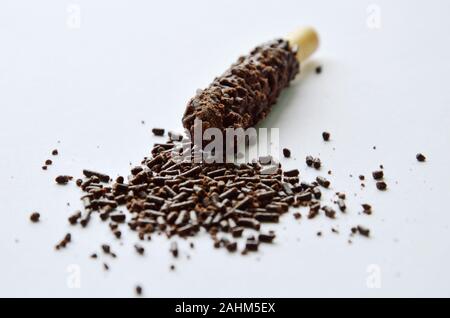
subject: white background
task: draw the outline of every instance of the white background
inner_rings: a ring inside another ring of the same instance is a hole
[[[450,63],[448,1],[375,1],[375,8],[369,1],[192,1],[44,0],[40,1],[2,0],[0,4],[0,180],[0,296],[134,296],[134,285],[142,284],[146,296],[253,297],[346,296],[367,297],[392,296],[450,296],[450,249],[449,236],[450,210],[446,204],[450,179],[449,159],[450,93],[448,86]],[[305,179],[310,180],[317,174],[306,167],[303,159],[307,154],[320,155],[324,164],[321,174],[331,169],[332,189],[326,194],[329,199],[334,191],[346,191],[349,212],[334,221],[321,217],[314,220],[295,220],[291,213],[275,226],[278,236],[274,246],[262,246],[259,253],[244,257],[213,248],[211,240],[205,235],[195,239],[195,249],[191,250],[186,241],[180,241],[180,258],[174,261],[168,250],[169,241],[155,236],[146,246],[146,256],[139,257],[131,246],[137,241],[135,234],[124,230],[123,244],[113,237],[107,226],[94,220],[85,231],[70,227],[66,219],[79,205],[80,192],[74,185],[56,186],[53,180],[59,173],[80,176],[82,168],[98,169],[114,176],[128,173],[130,162],[137,165],[157,139],[149,131],[155,126],[178,130],[185,105],[197,88],[203,88],[240,56],[261,42],[286,34],[301,25],[315,25],[321,37],[321,46],[316,55],[302,67],[302,73],[283,94],[264,126],[281,128],[281,144],[292,149],[293,158],[282,161],[286,168],[298,167]],[[383,193],[376,190],[369,173],[383,163],[389,190]],[[101,254],[100,260],[89,260],[90,253],[99,252],[101,243],[110,243],[118,258],[113,260]],[[350,227],[357,224],[369,226],[372,236],[370,240],[356,235],[348,245]],[[53,246],[70,230],[74,240],[66,250],[55,252]],[[78,29],[71,21],[69,8],[80,8],[81,25]],[[373,216],[358,215],[364,202],[373,204]],[[36,210],[42,214],[41,224],[32,224],[27,217]],[[332,132],[332,141],[324,144],[320,133],[325,130]],[[414,157],[418,151],[427,155],[427,163],[418,163]],[[55,161],[48,171],[42,171],[41,166],[48,157]],[[366,189],[360,188],[358,174],[366,175]],[[71,285],[79,268],[80,289]],[[314,74],[315,65],[323,65],[322,75]],[[53,158],[49,152],[57,147],[61,154]],[[104,260],[112,267],[108,273],[102,269]],[[330,232],[332,225],[340,230],[339,236]],[[168,271],[170,264],[176,264],[175,272]],[[376,26],[378,8],[381,25]]]

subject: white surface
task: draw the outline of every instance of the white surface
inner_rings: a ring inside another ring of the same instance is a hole
[[[448,33],[450,26],[448,1],[375,1],[381,11],[381,29],[371,29],[366,25],[368,1],[138,1],[86,0],[60,1],[2,0],[0,4],[0,125],[0,177],[2,181],[0,196],[0,296],[133,296],[135,283],[142,284],[146,296],[258,296],[262,297],[333,296],[450,296],[450,248],[449,234],[450,212],[444,200],[449,194],[449,130],[450,122],[448,78],[450,71]],[[307,180],[316,175],[303,164],[306,154],[320,155],[324,163],[323,173],[331,169],[332,191],[345,191],[348,195],[349,213],[335,221],[322,218],[298,221],[288,214],[277,227],[278,236],[276,245],[262,247],[260,253],[244,257],[213,249],[211,241],[205,236],[195,240],[196,248],[190,251],[187,242],[180,242],[182,257],[174,262],[168,251],[169,242],[159,237],[146,244],[146,257],[138,257],[131,246],[138,240],[133,233],[125,231],[122,247],[105,226],[92,222],[86,230],[71,228],[66,219],[79,205],[79,191],[72,185],[65,187],[54,185],[53,178],[61,173],[79,176],[83,168],[99,169],[113,176],[128,173],[129,162],[138,163],[148,152],[155,139],[149,131],[154,125],[180,130],[180,118],[186,103],[198,87],[204,87],[239,56],[261,42],[284,34],[301,25],[315,25],[323,41],[319,52],[304,69],[302,76],[285,91],[266,124],[271,127],[281,127],[281,145],[291,147],[294,158],[283,162],[286,167],[299,167]],[[389,191],[382,193],[376,190],[369,173],[384,163]],[[356,224],[368,225],[373,233],[371,240],[356,236],[352,245],[347,244],[349,227]],[[99,252],[100,244],[110,242],[118,256],[115,261],[103,256],[95,262],[87,257],[92,252]],[[70,29],[66,23],[69,4],[78,4],[81,10],[80,29]],[[67,286],[69,264],[79,265],[81,288]],[[380,269],[381,288],[367,288],[370,263]],[[74,241],[66,250],[55,252],[52,247],[70,230]],[[61,152],[47,172],[42,171],[41,166],[55,147]],[[363,202],[372,203],[374,216],[357,215]],[[27,217],[35,209],[43,215],[41,224],[31,224]],[[332,132],[332,141],[326,144],[320,139],[323,129]],[[414,159],[417,152],[425,153],[429,161],[420,164]],[[361,189],[357,177],[361,173],[368,178],[365,189]],[[101,263],[106,259],[112,270],[104,273]],[[323,64],[323,73],[317,76],[312,69]],[[340,227],[340,235],[330,233],[331,226]],[[322,239],[315,236],[318,229],[324,232]],[[177,268],[175,272],[168,271],[173,262]]]

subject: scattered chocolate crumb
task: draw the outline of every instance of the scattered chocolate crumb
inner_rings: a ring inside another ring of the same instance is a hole
[[[47,166],[43,165],[45,166],[42,166],[42,170],[47,170]]]
[[[56,250],[58,250],[62,248],[65,248],[68,243],[71,242],[71,234],[69,233],[67,233],[61,241],[55,246]]]
[[[52,160],[48,159],[45,161],[45,165],[48,165],[46,166],[51,165],[52,165],[53,161],[52,163]]]
[[[316,74],[320,74],[322,71],[322,66],[317,66],[315,69]]]
[[[384,169],[384,167],[381,163],[379,166],[380,169]]]
[[[96,253],[94,253],[90,255],[90,258],[94,259],[98,259],[96,258],[98,257]]]
[[[170,247],[170,251],[174,257],[178,257],[178,246],[176,242],[172,242]]]
[[[105,183],[110,181],[110,177],[108,175],[101,173],[90,170],[85,169],[84,168],[83,173],[87,178],[96,177],[102,182],[106,182]]]
[[[228,242],[230,243],[226,244],[226,249],[230,252],[235,252],[237,249],[237,243],[235,242]]]
[[[165,131],[163,128],[154,128],[153,127],[152,132],[155,136],[163,136]]]
[[[103,263],[103,266],[105,271],[109,271],[109,265],[107,263]]]
[[[336,194],[338,198],[345,200],[346,198],[346,194],[342,192],[337,192]]]
[[[362,181],[366,180],[365,179],[365,176],[363,175],[359,175],[359,179]]]
[[[284,171],[283,174],[285,177],[298,177],[299,175],[299,170],[297,169],[293,169],[292,170]]]
[[[341,212],[345,212],[346,208],[346,205],[344,200],[342,199],[338,199],[337,202],[337,204]]]
[[[125,181],[123,176],[118,176],[116,179],[116,183],[119,184],[123,184],[124,182]]]
[[[372,208],[370,204],[365,203],[363,204],[362,205],[363,209],[363,213],[370,215],[372,214]]]
[[[321,164],[321,160],[319,158],[315,158],[313,161],[313,167],[318,170],[319,168],[320,170]]]
[[[383,191],[387,189],[387,184],[383,181],[379,181],[375,183],[377,184],[376,185],[377,189]]]
[[[372,175],[375,180],[381,180],[384,176],[384,174],[382,170],[379,170],[372,172]]]
[[[300,219],[301,217],[301,213],[299,212],[295,212],[293,215],[295,219]]]
[[[426,158],[422,153],[418,153],[416,156],[417,161],[422,162],[423,162],[427,159]]]
[[[259,243],[260,242],[253,238],[248,238],[246,242],[245,249],[248,251],[258,251]]]
[[[323,206],[322,209],[325,213],[325,215],[329,218],[334,219],[336,214],[335,210],[328,206]]]
[[[138,285],[138,286],[135,287],[135,291],[138,296],[141,296],[142,294],[142,287]]]
[[[306,162],[307,166],[311,167],[312,166],[314,162],[314,158],[311,156],[309,154],[306,158]]]
[[[34,223],[35,223],[39,222],[40,218],[40,214],[37,212],[33,212],[30,216],[30,220]]]
[[[109,214],[110,219],[115,222],[120,223],[121,223],[125,222],[126,218],[126,215],[121,212],[122,211],[119,211]],[[106,204],[108,204],[107,202]]]
[[[370,233],[370,230],[360,225],[358,225],[357,228],[358,231],[362,236],[369,237]]]
[[[272,243],[276,236],[274,233],[275,232],[270,232],[266,234],[264,233],[260,233],[258,237],[258,239],[260,242],[267,243]]]
[[[316,217],[319,213],[320,204],[319,206],[318,204],[317,208],[312,208],[311,206],[307,217],[308,219],[312,219]]]
[[[321,199],[321,191],[318,187],[314,187],[312,190],[314,197],[314,198],[318,200]]]
[[[62,185],[64,185],[68,183],[69,181],[73,179],[73,177],[71,176],[64,175],[60,175],[55,178],[56,183]]]
[[[329,141],[330,137],[330,133],[328,132],[323,132],[322,135],[324,141]]]
[[[68,218],[69,223],[72,225],[78,224],[77,223],[79,219],[80,219],[82,215],[81,211],[76,211],[75,213]]]
[[[235,238],[241,237],[243,232],[243,228],[241,227],[234,227],[232,230],[232,236]]]
[[[330,184],[330,180],[329,182],[326,178],[319,176],[315,178],[317,179],[316,180],[318,184],[325,188],[329,188]]]
[[[173,265],[170,265],[170,270],[174,271],[175,269],[175,265],[171,264]]]
[[[144,247],[138,244],[135,244],[134,247],[137,253],[141,255],[143,255],[145,251]]]
[[[283,148],[283,154],[285,158],[290,158],[291,156],[291,151],[287,148]]]
[[[52,155],[54,156],[58,155],[58,151],[59,150],[55,149],[52,151]]]
[[[109,245],[105,244],[101,245],[101,247],[103,251],[105,254],[109,254],[111,253],[111,249]]]
[[[318,232],[317,233],[318,238],[319,237],[322,236],[322,232],[320,231]]]

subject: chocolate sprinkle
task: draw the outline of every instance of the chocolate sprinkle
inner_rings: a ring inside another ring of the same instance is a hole
[[[308,155],[305,160],[307,165],[307,166],[311,167],[312,166],[314,162],[314,158],[312,156]]]
[[[71,234],[69,233],[67,233],[61,241],[55,246],[56,250],[58,250],[62,248],[65,248],[68,243],[71,242]]]
[[[34,223],[35,223],[39,222],[40,218],[40,214],[37,212],[33,212],[30,216],[30,220]]]
[[[329,188],[330,184],[330,180],[329,182],[326,178],[319,176],[315,178],[317,179],[316,180],[318,184],[325,188]]]
[[[387,184],[383,181],[379,181],[375,183],[377,184],[376,185],[377,189],[383,191],[387,189]]]
[[[418,153],[416,156],[417,161],[422,162],[426,161],[426,157],[421,153]]]
[[[154,128],[153,127],[152,132],[155,136],[163,136],[165,132],[165,130],[161,128]]]
[[[285,158],[290,158],[291,156],[291,151],[289,149],[285,148],[283,150],[283,154]]]
[[[55,178],[55,182],[58,184],[63,185],[67,184],[69,181],[73,179],[73,177],[71,176],[64,175],[60,175]]]
[[[379,170],[372,172],[372,175],[375,180],[381,180],[384,176],[384,174],[382,170]]]
[[[372,209],[371,205],[364,203],[363,205],[362,203],[363,211],[364,213],[370,215],[372,214]]]
[[[370,230],[360,225],[358,225],[357,228],[357,230],[362,236],[369,237],[370,233]]]

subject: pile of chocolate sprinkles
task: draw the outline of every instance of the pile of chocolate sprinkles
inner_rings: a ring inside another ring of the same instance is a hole
[[[89,170],[83,170],[84,179],[77,179],[76,184],[84,191],[81,198],[85,211],[77,211],[68,218],[69,224],[86,227],[94,215],[107,222],[114,236],[120,239],[122,235],[121,227],[125,224],[143,240],[149,240],[152,234],[164,234],[169,238],[175,236],[186,238],[195,236],[201,232],[208,232],[212,239],[214,247],[219,248],[223,247],[230,252],[236,252],[238,248],[237,239],[241,237],[246,229],[257,231],[258,235],[248,236],[241,254],[257,250],[260,243],[271,243],[277,235],[272,231],[262,231],[261,225],[265,223],[278,223],[281,216],[288,212],[290,207],[308,207],[307,219],[312,219],[321,214],[332,219],[336,218],[337,212],[330,206],[321,204],[322,193],[321,188],[330,188],[330,181],[319,175],[315,181],[309,183],[300,179],[299,169],[283,170],[281,164],[275,162],[271,157],[265,156],[246,164],[224,163],[194,163],[191,159],[182,161],[176,154],[181,152],[185,143],[190,141],[179,134],[169,132],[169,140],[165,143],[158,143],[154,145],[151,156],[143,160],[139,166],[133,167],[127,179],[119,175],[114,181],[106,174]],[[346,213],[345,194],[337,193],[337,198],[334,202],[341,213]],[[178,245],[173,241],[170,250],[174,257],[178,256]],[[143,255],[145,250],[141,245],[135,244],[137,254]],[[58,249],[65,246],[69,241],[67,238],[57,245]],[[368,204],[364,209],[368,215],[372,208]],[[317,162],[321,159],[313,158],[313,165],[318,169]],[[157,129],[157,135],[164,135],[164,129]],[[302,217],[299,211],[294,214],[297,220]],[[67,176],[60,176],[55,181],[61,185],[60,179]],[[368,237],[368,231],[357,231]],[[309,156],[306,160],[309,166]]]
[[[345,192],[337,192],[329,205],[323,204],[322,189],[328,189],[331,185],[330,181],[322,176],[318,175],[312,183],[301,180],[299,169],[285,170],[272,157],[264,156],[245,164],[225,163],[195,163],[190,159],[181,161],[179,155],[185,151],[184,146],[191,141],[180,134],[169,132],[167,142],[154,144],[150,157],[145,157],[141,164],[132,168],[127,178],[120,176],[113,180],[107,174],[87,169],[83,170],[84,178],[75,180],[75,184],[84,192],[81,198],[84,207],[84,211],[77,211],[68,217],[69,225],[87,227],[92,217],[96,216],[107,223],[113,235],[118,239],[122,238],[123,227],[127,226],[136,233],[140,240],[150,240],[153,234],[164,235],[168,238],[176,237],[185,238],[193,237],[200,233],[208,233],[212,239],[214,248],[223,248],[232,254],[240,250],[242,255],[258,251],[261,244],[270,244],[276,239],[275,231],[263,231],[263,225],[267,223],[278,223],[281,217],[294,208],[308,208],[304,217],[298,210],[292,212],[294,219],[313,219],[320,215],[333,219],[337,218],[339,213],[347,213],[346,196]],[[383,191],[388,188],[384,180],[383,164],[379,166],[380,170],[373,171],[372,175],[377,189]],[[351,237],[355,235],[370,237],[370,229],[362,225],[355,225],[350,228],[348,244],[352,243]],[[309,155],[305,159],[306,165],[319,171],[321,167],[321,159]],[[72,235],[68,232],[55,246],[56,251],[65,248],[72,240]],[[169,251],[175,259],[180,256],[177,240],[171,242]],[[55,179],[56,184],[65,185],[73,180],[73,176],[61,175]],[[113,258],[117,257],[108,244],[102,244],[99,249],[106,255]],[[373,210],[371,204],[363,203],[361,213],[372,216]],[[144,255],[146,250],[143,245],[137,243],[133,245],[137,254]],[[163,128],[153,128],[152,133],[160,138],[166,133]],[[30,216],[30,221],[36,223],[40,221],[40,214],[34,211]],[[291,156],[291,151],[284,147],[283,154],[286,159]],[[142,294],[142,286],[136,285],[135,292],[138,296]],[[425,156],[419,153],[416,157],[419,162],[425,161]],[[325,141],[329,140],[330,134],[325,132],[321,135]],[[336,227],[331,227],[331,233],[340,234]],[[103,261],[103,267],[107,272],[111,267]],[[89,258],[96,259],[100,256],[96,253],[92,253]],[[246,244],[237,244],[243,236]],[[191,155],[198,155],[198,150],[191,150]],[[175,264],[170,264],[170,271],[175,270]],[[365,181],[364,175],[359,175],[359,180]],[[323,231],[318,231],[316,236],[321,237]],[[190,247],[194,249],[194,242],[190,241]],[[56,149],[52,154],[57,155]]]

